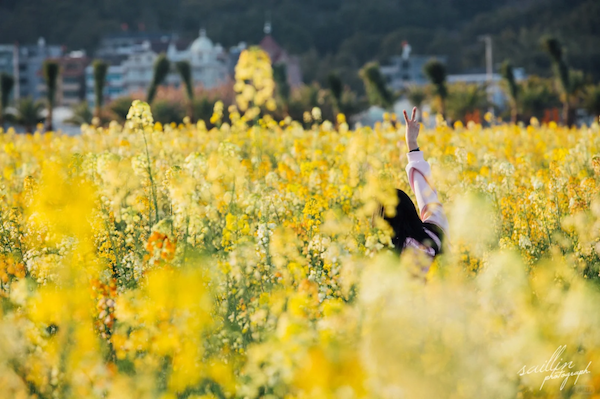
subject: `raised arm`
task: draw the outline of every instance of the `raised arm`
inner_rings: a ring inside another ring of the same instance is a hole
[[[439,226],[447,237],[448,231],[448,221],[435,189],[431,181],[431,168],[427,161],[425,161],[423,154],[418,147],[417,140],[420,130],[420,123],[415,119],[416,111],[416,106],[412,112],[410,120],[405,110],[404,115],[406,123],[406,134],[405,138],[409,151],[407,155],[408,159],[408,164],[406,168],[410,185],[416,197],[422,222],[428,222]]]

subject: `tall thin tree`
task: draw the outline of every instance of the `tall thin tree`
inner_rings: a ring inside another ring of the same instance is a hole
[[[509,98],[511,109],[511,121],[513,124],[517,124],[519,111],[518,107],[519,87],[515,80],[513,67],[510,61],[506,60],[502,65],[501,70],[502,76],[506,84],[507,92]]]
[[[371,105],[378,105],[388,110],[393,105],[394,97],[387,87],[385,80],[380,71],[379,64],[373,62],[369,62],[359,71],[359,75],[362,79],[367,93],[367,96]]]
[[[187,111],[187,116],[190,118],[191,122],[194,122],[194,93],[193,82],[192,78],[191,65],[189,61],[182,60],[176,63],[176,68],[178,72],[185,87],[188,100]]]
[[[147,97],[147,101],[150,105],[152,103],[156,95],[158,87],[164,82],[169,72],[170,68],[170,63],[168,59],[165,54],[160,54],[157,58],[154,65],[154,70],[153,79],[148,89]]]
[[[338,113],[343,113],[342,106],[343,84],[341,79],[337,73],[333,72],[328,75],[327,81],[328,86],[334,101],[335,108]]]
[[[53,109],[55,104],[55,100],[57,88],[57,83],[60,72],[60,67],[57,61],[50,60],[46,60],[43,64],[43,75],[46,83],[47,89],[46,95],[47,99],[47,107],[46,130],[51,132],[53,129]]]
[[[291,90],[288,82],[287,69],[285,64],[279,64],[273,66],[273,79],[276,85],[276,91],[279,98],[283,105],[285,115],[289,113],[289,108],[290,94]]]
[[[6,73],[0,73],[0,127],[2,127],[4,123],[4,115],[9,103],[9,97],[14,85],[14,78]]]
[[[559,83],[563,105],[563,121],[565,125],[569,126],[573,125],[575,117],[572,107],[571,101],[571,97],[575,90],[575,88],[571,81],[571,74],[568,66],[563,56],[563,51],[559,40],[553,37],[545,37],[542,41],[543,48],[551,56],[555,76]]]
[[[95,60],[93,64],[94,86],[95,102],[94,117],[99,119],[101,116],[101,111],[104,101],[104,90],[108,69],[108,65],[105,61],[101,60]]]
[[[439,101],[440,112],[445,118],[446,114],[446,100],[448,96],[448,90],[446,84],[447,73],[445,65],[440,61],[436,59],[432,59],[424,65],[423,70],[428,79],[433,85]]]
[[[42,121],[43,121],[42,111],[44,107],[43,103],[35,101],[30,97],[26,97],[20,99],[16,104],[16,113],[15,118],[17,123],[24,126],[26,133],[33,133],[34,126]]]

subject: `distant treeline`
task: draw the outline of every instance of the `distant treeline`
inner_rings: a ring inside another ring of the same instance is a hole
[[[40,35],[50,43],[65,44],[68,48],[93,50],[103,34],[128,30],[179,32],[183,37],[194,38],[201,26],[207,29],[210,37],[226,46],[234,45],[241,41],[257,44],[263,36],[263,24],[267,18],[271,19],[274,37],[292,53],[301,56],[305,81],[326,84],[328,74],[334,70],[355,90],[362,90],[356,71],[371,59],[383,64],[390,55],[399,54],[403,40],[409,40],[416,54],[442,54],[448,56],[448,71],[454,73],[484,66],[483,44],[476,39],[481,34],[492,34],[494,41],[494,58],[499,62],[510,58],[514,65],[524,67],[529,74],[549,75],[550,62],[539,45],[539,38],[546,34],[556,35],[570,52],[566,55],[571,66],[584,72],[594,81],[600,80],[600,0],[500,0],[492,1],[470,0],[372,0],[368,2],[352,0],[178,0],[3,0],[0,4],[0,42],[34,43]]]

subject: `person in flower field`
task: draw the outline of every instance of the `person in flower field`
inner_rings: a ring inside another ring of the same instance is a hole
[[[408,149],[407,157],[408,161],[406,169],[410,186],[417,200],[418,212],[409,195],[400,189],[396,189],[398,200],[395,216],[391,217],[384,215],[383,207],[379,207],[379,215],[390,225],[393,230],[392,242],[396,250],[400,253],[409,248],[426,255],[430,262],[423,266],[423,272],[427,272],[434,258],[443,252],[443,245],[447,238],[448,226],[448,221],[441,203],[439,202],[438,195],[431,181],[431,168],[419,147],[417,141],[420,130],[420,124],[415,118],[417,108],[413,108],[411,117],[404,111],[406,126],[405,138]]]

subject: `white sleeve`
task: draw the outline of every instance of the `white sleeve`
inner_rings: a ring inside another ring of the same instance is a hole
[[[436,225],[440,227],[447,237],[448,231],[448,221],[443,208],[440,202],[436,191],[431,183],[431,168],[426,160],[425,162],[422,151],[414,151],[407,154],[409,163],[406,167],[406,171],[408,175],[409,183],[416,197],[422,222],[428,222]]]

